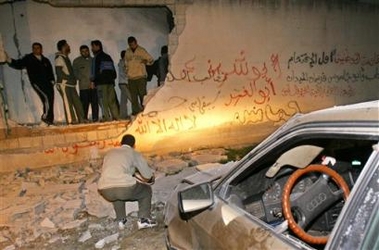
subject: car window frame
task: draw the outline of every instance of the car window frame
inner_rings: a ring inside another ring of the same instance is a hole
[[[322,126],[331,125],[330,123],[323,124],[315,126],[306,124],[296,129],[291,128],[289,131],[280,131],[283,132],[274,137],[270,136],[268,140],[264,140],[257,149],[254,149],[239,162],[232,171],[227,174],[219,181],[215,187],[215,195],[224,200],[227,198],[229,184],[243,172],[252,165],[257,163],[267,154],[287,141],[292,140],[301,136],[309,137],[324,136],[323,138],[339,136],[351,136],[358,137],[367,136],[367,140],[379,140],[378,123],[374,126],[370,126],[356,127],[337,124],[337,126],[327,127]],[[259,167],[259,164],[255,165]]]
[[[358,238],[351,235],[347,237],[343,237],[345,233],[352,224],[347,221],[351,218],[355,218],[361,208],[364,204],[363,202],[367,196],[368,189],[372,188],[373,184],[378,184],[379,177],[379,143],[378,143],[372,153],[365,165],[352,190],[350,195],[337,220],[336,225],[333,229],[330,235],[331,239],[324,248],[327,249],[342,249],[344,243],[347,247],[346,249],[359,249],[366,242],[363,238],[360,242]],[[373,226],[378,226],[373,224],[372,219],[373,215],[377,218],[379,215],[377,208],[379,207],[379,196],[370,211],[369,218],[363,228],[364,234]],[[353,234],[360,231],[352,229]],[[377,214],[374,213],[376,210]]]
[[[326,127],[321,125],[315,126],[306,126],[298,127],[295,129],[285,130],[275,136],[270,136],[269,140],[264,141],[265,145],[261,145],[257,150],[252,150],[247,157],[244,157],[239,164],[216,185],[214,194],[218,197],[217,198],[228,204],[227,198],[230,185],[229,184],[242,173],[254,164],[258,168],[260,165],[260,161],[268,154],[284,143],[297,138],[305,140],[312,137],[316,138],[320,136],[324,138],[330,137],[331,138],[347,138],[347,136],[351,139],[355,137],[359,139],[363,138],[367,140],[372,140],[379,141],[379,134],[377,129],[378,123],[360,127],[348,126],[342,123],[331,127]],[[303,248],[314,249],[304,242],[297,238],[286,237],[281,234],[277,234],[281,238],[283,237],[289,239],[293,243],[297,245],[302,245]],[[248,218],[255,219],[255,218],[244,210],[246,214],[250,215]],[[336,222],[335,228],[339,226]],[[296,143],[296,142],[291,143],[292,145]],[[332,124],[328,123],[329,126]]]

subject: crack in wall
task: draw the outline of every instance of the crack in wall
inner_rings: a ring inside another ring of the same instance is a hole
[[[0,69],[0,104],[2,108],[2,112],[0,113],[1,117],[0,118],[2,118],[5,124],[6,130],[6,138],[9,134],[10,136],[10,128],[8,120],[9,116],[8,102],[7,101],[6,96],[5,92],[6,93],[3,82],[3,67],[1,64]],[[1,36],[0,38],[1,39]],[[0,42],[1,44],[1,41]]]
[[[18,37],[15,14],[13,2],[9,4],[11,5],[12,18],[12,22],[14,31],[13,37],[13,41],[17,50],[17,58],[21,58],[22,54],[21,55],[20,45]],[[20,78],[22,91],[23,93],[24,101],[27,102],[25,90],[25,82],[22,75],[22,70],[20,73]]]

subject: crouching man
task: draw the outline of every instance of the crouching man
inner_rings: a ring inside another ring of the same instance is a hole
[[[125,202],[130,201],[138,201],[139,210],[138,215],[139,218],[137,223],[139,229],[153,227],[157,225],[156,221],[151,219],[151,209],[152,189],[150,185],[154,182],[154,171],[148,166],[147,162],[140,153],[134,150],[135,143],[135,139],[133,135],[127,134],[122,138],[121,147],[112,149],[105,155],[102,168],[101,176],[98,183],[98,191],[104,198],[112,203],[115,211],[119,229],[124,229],[126,222]],[[147,181],[145,184],[143,180]],[[137,174],[139,178],[136,177]]]

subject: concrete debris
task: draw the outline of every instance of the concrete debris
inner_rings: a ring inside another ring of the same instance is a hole
[[[95,243],[95,247],[96,249],[100,249],[104,247],[105,245],[105,241],[106,240],[103,239],[99,240],[99,241]]]
[[[161,162],[155,163],[154,166],[158,171],[163,172],[170,175],[173,174],[177,173],[184,169],[184,168],[188,167],[188,163],[180,159],[168,159],[170,160],[165,160]]]
[[[134,225],[137,219],[138,202],[126,202],[126,213],[128,217],[128,227],[119,235],[114,211],[112,204],[104,199],[98,192],[97,185],[101,170],[101,160],[83,163],[81,165],[57,166],[32,170],[28,168],[18,170],[12,173],[0,173],[0,184],[3,188],[0,191],[0,248],[9,250],[21,247],[27,247],[33,242],[44,241],[46,248],[56,248],[56,244],[60,244],[66,241],[79,245],[79,249],[93,248],[93,244],[98,250],[106,245],[112,243],[107,249],[121,249],[119,243],[115,244],[120,236],[126,235],[136,229]],[[165,204],[173,189],[183,176],[193,173],[199,170],[206,171],[221,164],[215,163],[226,159],[225,150],[219,149],[215,150],[204,150],[197,152],[156,156],[152,156],[148,160],[150,164],[156,171],[156,181],[153,186],[153,216],[162,212]],[[72,239],[62,234],[62,230],[75,230],[76,239]],[[190,167],[204,163],[213,163],[209,165],[201,165],[198,169]]]
[[[86,210],[89,214],[98,217],[98,218],[109,217],[115,218],[115,215],[113,207],[111,203],[107,201],[98,193],[97,188],[97,183],[93,183],[87,187],[84,191],[84,202]]]
[[[91,232],[88,230],[84,232],[80,237],[78,241],[80,242],[84,242],[91,238],[92,238]]]
[[[60,240],[63,241],[63,239],[59,236],[53,236],[52,238],[47,241],[51,244],[56,242]]]
[[[126,214],[129,215],[136,211],[138,211],[138,202],[126,202],[125,205],[126,210]]]
[[[40,223],[41,227],[50,228],[55,228],[55,224],[48,218],[46,218]]]
[[[207,163],[215,163],[228,160],[226,159],[228,158],[224,155],[205,154],[204,154],[199,154],[201,155],[195,155],[191,156],[191,159],[197,163],[197,165],[199,165]]]
[[[117,241],[118,237],[119,237],[119,233],[114,233],[116,234],[113,234],[102,239],[97,242],[96,241],[95,247],[96,249],[100,249],[104,247],[107,244]]]
[[[8,241],[8,238],[7,238],[2,235],[0,235],[0,243]]]
[[[116,234],[113,234],[104,238],[105,243],[109,244],[110,243],[117,241],[118,237],[119,237],[119,233],[114,233]]]
[[[6,247],[2,250],[14,250],[17,248],[13,245],[11,245]]]
[[[78,228],[82,226],[87,220],[86,218],[84,219],[71,221],[65,224],[60,227],[63,230],[71,229],[75,228]]]

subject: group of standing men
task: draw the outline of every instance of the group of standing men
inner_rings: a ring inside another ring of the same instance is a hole
[[[48,125],[54,124],[54,84],[62,97],[67,124],[87,123],[89,107],[91,104],[92,118],[93,123],[99,121],[99,104],[102,110],[104,121],[110,121],[130,118],[127,109],[127,100],[131,100],[132,108],[132,115],[136,115],[144,110],[143,99],[147,92],[147,77],[146,66],[154,63],[153,57],[142,47],[138,45],[136,38],[131,36],[127,38],[129,47],[121,52],[121,57],[118,64],[119,84],[121,92],[121,103],[118,102],[114,87],[117,75],[112,58],[104,52],[101,41],[97,40],[91,41],[91,50],[94,58],[90,56],[89,47],[85,45],[80,46],[80,55],[73,62],[69,59],[70,47],[66,40],[60,40],[57,44],[57,52],[55,56],[55,65],[56,81],[53,73],[53,69],[49,59],[43,56],[42,43],[33,43],[31,53],[18,60],[10,58],[7,54],[7,62],[10,67],[17,69],[26,69],[31,85],[38,95],[43,105],[43,113],[40,119]],[[79,85],[79,96],[76,89],[77,82]],[[164,75],[165,79],[167,72],[167,68]]]

